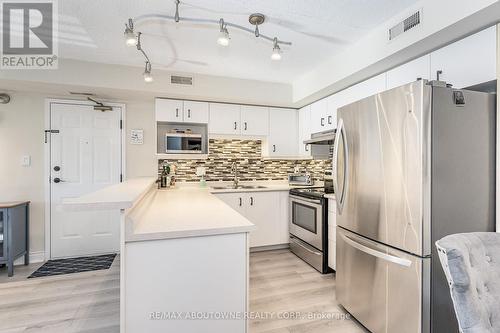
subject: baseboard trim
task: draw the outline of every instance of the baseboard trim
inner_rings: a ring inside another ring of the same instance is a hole
[[[250,250],[251,253],[256,252],[268,251],[272,250],[287,249],[289,248],[289,244],[287,242],[286,244],[282,244],[266,246],[255,247],[251,247]]]
[[[36,252],[30,252],[29,257],[30,263],[37,263],[44,262],[45,260],[45,252],[43,251],[38,251]],[[14,261],[14,264],[15,266],[20,265],[24,265],[24,257],[20,257]]]

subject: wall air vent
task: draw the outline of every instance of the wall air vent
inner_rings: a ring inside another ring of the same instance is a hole
[[[402,34],[419,25],[420,25],[422,18],[422,10],[419,10],[408,17],[401,22],[389,29],[389,40],[392,40],[398,36]]]
[[[171,78],[171,84],[186,85],[193,85],[193,77],[179,76],[172,75]]]

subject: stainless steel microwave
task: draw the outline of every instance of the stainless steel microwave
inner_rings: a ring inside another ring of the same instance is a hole
[[[165,136],[165,145],[167,154],[201,154],[203,149],[203,138],[201,134],[181,133],[166,133]]]

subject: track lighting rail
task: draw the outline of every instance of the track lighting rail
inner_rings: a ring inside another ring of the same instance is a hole
[[[217,43],[222,46],[228,46],[230,38],[229,34],[228,27],[240,30],[251,34],[257,38],[261,38],[270,42],[272,42],[273,46],[271,60],[281,60],[282,56],[282,52],[279,45],[292,45],[291,42],[280,40],[276,37],[270,37],[260,33],[259,27],[265,20],[265,15],[258,13],[250,14],[249,21],[255,28],[251,29],[241,25],[227,22],[222,18],[220,20],[197,18],[180,17],[179,10],[180,0],[175,0],[176,9],[174,16],[159,14],[147,14],[139,16],[135,18],[129,18],[127,23],[125,23],[125,29],[124,34],[127,46],[135,46],[143,55],[145,59],[145,70],[143,74],[145,82],[153,82],[153,78],[151,72],[151,62],[147,54],[144,50],[141,43],[141,31],[135,32],[135,25],[148,20],[163,20],[172,21],[177,23],[184,22],[199,24],[213,24],[218,26],[220,34]]]
[[[219,25],[220,20],[193,18],[179,17],[177,21],[175,17],[167,15],[159,14],[145,14],[132,19],[136,25],[144,21],[155,19],[160,19],[178,22],[185,22],[205,24],[208,23],[212,24]],[[223,20],[227,27],[235,28],[247,32],[251,34],[255,37],[255,30],[236,24]],[[270,37],[263,34],[259,32],[258,38],[259,37],[274,43],[274,37]],[[278,44],[286,45],[290,46],[293,42],[284,41],[278,39]]]

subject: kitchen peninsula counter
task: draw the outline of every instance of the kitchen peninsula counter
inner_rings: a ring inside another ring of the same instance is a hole
[[[120,333],[151,332],[199,332],[244,333],[249,332],[246,314],[248,310],[249,233],[256,227],[243,216],[215,196],[210,188],[188,185],[167,189],[156,189],[155,178],[147,177],[128,180],[82,197],[63,200],[62,208],[70,210],[88,210],[117,209],[121,210],[120,249]],[[194,313],[200,314],[204,319],[196,320],[181,316]],[[214,315],[237,314],[236,318],[221,320]],[[182,315],[174,319],[168,316],[174,313]]]

